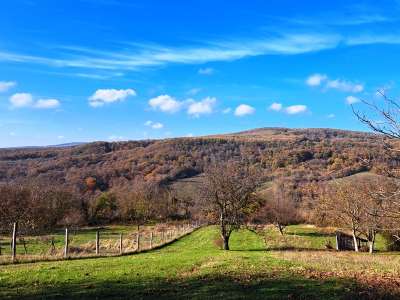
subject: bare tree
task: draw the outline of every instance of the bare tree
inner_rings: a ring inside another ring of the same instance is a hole
[[[266,196],[266,202],[261,212],[262,216],[266,221],[271,223],[275,225],[279,231],[282,236],[284,234],[284,230],[286,226],[294,223],[299,219],[297,208],[294,200],[292,191],[286,186],[284,181],[281,179],[274,181],[272,188]]]
[[[326,224],[343,227],[350,229],[354,240],[354,248],[357,253],[359,251],[358,247],[357,238],[359,237],[361,229],[364,211],[363,210],[364,202],[356,186],[350,182],[343,182],[329,185],[326,185],[319,202],[317,208],[320,214],[324,216]]]
[[[382,178],[377,179],[365,180],[358,182],[357,187],[359,191],[363,196],[364,201],[362,222],[360,228],[361,233],[365,236],[368,242],[369,250],[370,254],[374,252],[374,247],[377,233],[383,229],[384,227],[388,225],[387,220],[386,211],[388,198],[387,196],[388,190],[386,186],[387,185],[382,182]]]
[[[368,109],[368,113],[363,111],[357,110],[353,104],[352,107],[353,112],[357,118],[375,132],[382,134],[387,137],[391,138],[400,139],[400,104],[395,100],[388,97],[384,89],[382,89],[377,91],[377,96],[380,96],[380,101],[371,101],[361,100]]]
[[[237,162],[225,165],[215,165],[207,169],[205,173],[205,177],[202,191],[203,197],[206,202],[209,215],[214,219],[219,219],[220,232],[223,243],[223,250],[229,250],[229,240],[232,232],[240,228],[246,221],[247,217],[255,211],[259,206],[259,199],[256,195],[256,190],[261,182],[261,177],[259,172],[248,167],[240,166]]]
[[[382,140],[383,150],[379,155],[384,156],[388,162],[388,166],[385,170],[386,175],[396,178],[400,178],[400,164],[398,144],[400,137],[400,102],[387,96],[385,90],[381,89],[376,93],[379,98],[377,101],[370,101],[362,100],[362,102],[367,109],[366,111],[361,111],[352,106],[353,112],[357,118],[374,132],[379,134]],[[375,199],[380,199],[378,202],[385,200],[381,208],[381,212],[385,217],[385,221],[387,229],[393,231],[393,234],[396,235],[397,229],[397,223],[400,218],[400,185],[399,181],[387,181],[385,185],[381,185],[381,189],[375,192],[371,193]],[[399,240],[400,237],[394,237]]]

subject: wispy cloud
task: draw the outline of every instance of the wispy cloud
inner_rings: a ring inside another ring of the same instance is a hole
[[[228,107],[222,110],[223,115],[224,114],[227,114],[231,112],[233,110],[229,107]]]
[[[194,88],[190,89],[187,93],[188,95],[192,95],[192,96],[196,95],[201,92],[202,89],[200,88]]]
[[[362,33],[353,32],[345,34],[339,29],[316,31],[315,27],[303,20],[305,27],[297,33],[287,30],[280,29],[268,34],[258,34],[256,38],[223,38],[200,42],[194,42],[179,46],[173,47],[162,45],[146,43],[136,43],[124,42],[129,47],[125,47],[102,49],[95,49],[79,46],[59,46],[41,49],[48,52],[44,55],[36,55],[15,51],[0,49],[0,61],[37,64],[61,68],[72,68],[86,70],[77,72],[77,76],[91,78],[104,79],[107,75],[86,71],[88,70],[113,71],[117,74],[122,74],[121,71],[138,70],[145,68],[163,66],[169,64],[202,64],[211,62],[228,61],[263,55],[295,55],[343,47],[350,46],[381,43],[400,44],[400,34],[396,33],[386,34],[379,32]],[[385,22],[391,19],[377,14],[365,14],[352,17],[348,17],[346,22],[338,20],[338,23],[348,24],[362,24],[372,22]],[[213,74],[213,68],[207,67],[199,69],[199,74],[208,75]]]
[[[5,92],[12,88],[16,86],[17,83],[14,81],[0,81],[0,92]]]
[[[364,34],[352,37],[347,38],[346,40],[346,44],[352,46],[362,45],[375,44],[400,44],[400,34],[375,34],[369,33],[371,34]]]
[[[372,12],[370,13],[361,13],[355,14],[355,13],[343,15],[338,15],[334,13],[330,14],[330,15],[325,13],[323,16],[315,16],[315,15],[311,18],[306,17],[284,18],[280,19],[286,22],[298,25],[309,26],[325,25],[326,26],[353,26],[369,24],[393,22],[399,19],[377,13]]]
[[[233,41],[223,41],[205,42],[196,46],[171,47],[167,47],[160,45],[135,44],[131,49],[122,51],[115,50],[111,51],[106,51],[90,49],[81,47],[63,47],[64,51],[57,58],[53,58],[55,53],[51,53],[47,56],[39,56],[17,53],[6,51],[0,51],[0,61],[8,61],[18,63],[26,63],[41,64],[56,67],[62,67],[107,70],[137,70],[146,67],[160,66],[171,63],[192,64],[197,64],[216,61],[229,61],[251,56],[268,55],[293,55],[333,48],[337,46],[340,41],[340,36],[329,34],[283,34],[279,36],[271,36],[253,40],[246,40],[240,39]],[[209,68],[202,71],[209,74],[213,70]]]
[[[203,75],[212,75],[214,73],[214,69],[209,67],[205,68],[201,68],[198,70],[198,74]]]

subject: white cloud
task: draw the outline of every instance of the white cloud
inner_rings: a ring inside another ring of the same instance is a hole
[[[323,85],[326,89],[334,89],[345,92],[349,92],[358,93],[363,91],[364,90],[364,86],[362,84],[344,80],[338,79],[333,80],[328,78],[328,76],[324,74],[314,74],[310,76],[306,79],[306,84],[310,86],[319,86]]]
[[[307,111],[307,106],[303,105],[293,105],[285,108],[285,112],[290,115],[303,113]]]
[[[240,104],[240,105],[236,107],[234,114],[239,117],[252,114],[256,111],[255,110],[253,107],[246,104]]]
[[[186,134],[186,137],[193,137],[195,135],[193,133],[190,133]]]
[[[165,126],[161,123],[157,122],[155,123],[151,126],[153,129],[161,129]]]
[[[57,99],[40,99],[36,101],[34,101],[33,96],[29,93],[16,93],[9,98],[10,103],[13,108],[24,108],[28,107],[40,109],[51,109],[56,108],[60,106],[60,101]]]
[[[27,107],[31,106],[33,102],[33,98],[31,94],[27,93],[16,93],[9,98],[10,104],[11,102],[12,107],[16,108],[20,108]]]
[[[156,97],[149,100],[148,102],[150,106],[154,109],[159,110],[165,112],[172,113],[176,112],[180,110],[183,104],[172,97],[168,95],[161,95]]]
[[[44,109],[49,109],[56,108],[60,106],[60,101],[56,99],[39,99],[34,105],[35,108]]]
[[[212,75],[214,73],[214,69],[212,68],[208,67],[206,68],[200,68],[198,71],[199,74],[202,75]]]
[[[347,81],[337,79],[335,80],[328,80],[326,84],[326,87],[329,88],[336,89],[341,91],[348,92],[358,93],[363,91],[364,90],[364,86],[362,84],[358,84]]]
[[[153,129],[161,129],[165,126],[161,123],[159,122],[155,122],[148,120],[150,121],[146,121],[145,124],[145,126],[151,127]]]
[[[231,112],[232,109],[229,107],[222,110],[223,115],[224,114],[227,114]]]
[[[282,110],[283,107],[281,103],[273,102],[275,103],[273,103],[269,106],[269,110],[277,111],[277,112]]]
[[[13,81],[0,81],[0,92],[5,92],[12,88],[12,87],[16,86],[17,83]]]
[[[360,99],[354,96],[347,96],[346,99],[346,103],[350,105],[360,102]]]
[[[330,119],[335,118],[335,114],[331,113],[332,114],[328,114],[327,117],[328,118]]]
[[[189,100],[189,104],[187,112],[188,114],[193,116],[198,117],[202,114],[211,114],[216,103],[216,98],[212,97],[207,97],[202,100],[198,102],[192,101],[194,100]]]
[[[127,97],[132,96],[136,96],[136,92],[132,89],[119,89],[121,90],[113,89],[98,89],[89,99],[89,105],[93,107],[97,107],[102,106],[107,103],[111,103],[125,100]]]
[[[65,136],[61,135],[57,136],[57,138],[61,140],[65,138]]]
[[[306,84],[310,86],[320,86],[322,82],[326,80],[327,78],[327,76],[323,74],[314,74],[310,76],[309,76],[306,81]]]

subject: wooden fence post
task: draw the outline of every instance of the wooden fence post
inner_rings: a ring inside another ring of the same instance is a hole
[[[69,235],[68,228],[65,228],[65,239],[64,254],[64,258],[68,258],[69,242]]]
[[[12,243],[12,262],[14,263],[16,259],[16,251],[17,235],[17,223],[16,221],[13,225]]]
[[[139,252],[140,250],[140,231],[138,231],[136,237],[136,251]]]
[[[123,235],[124,234],[120,233],[119,240],[119,251],[121,255],[123,252]]]
[[[152,249],[153,245],[153,232],[151,232],[150,235],[150,249]]]
[[[99,232],[97,229],[96,234],[96,255],[99,255],[100,251],[100,239]]]

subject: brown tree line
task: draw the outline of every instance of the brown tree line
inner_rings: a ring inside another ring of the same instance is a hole
[[[186,199],[181,201],[175,196],[175,192],[166,186],[140,180],[137,180],[131,188],[118,190],[118,192],[90,190],[90,185],[84,194],[73,191],[60,187],[29,183],[22,185],[18,184],[0,184],[0,232],[7,232],[11,229],[14,222],[18,222],[19,231],[23,234],[38,234],[51,231],[62,226],[71,226],[94,225],[116,223],[128,223],[140,226],[150,221],[164,221],[182,219],[188,220],[191,216]]]

